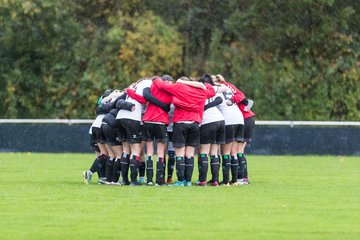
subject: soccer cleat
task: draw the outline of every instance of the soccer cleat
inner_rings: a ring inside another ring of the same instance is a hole
[[[184,186],[184,182],[182,181],[178,181],[173,184],[168,186],[180,187],[183,187]]]
[[[83,179],[85,184],[89,184],[91,181],[93,173],[89,170],[87,170],[83,172]]]
[[[241,185],[237,182],[233,182],[229,184],[232,186],[237,186]]]
[[[120,182],[112,182],[111,184],[116,186],[120,186],[121,185]]]
[[[145,178],[144,177],[140,177],[139,179],[139,183],[142,184],[146,183],[145,182]]]
[[[167,180],[167,184],[172,184],[173,182],[172,183],[172,178],[168,178]]]
[[[210,185],[214,187],[220,186],[219,185],[217,181],[216,181],[212,182]]]
[[[131,181],[130,184],[130,186],[140,186],[141,184],[137,181]]]
[[[105,185],[112,185],[112,182],[107,181],[106,180]]]
[[[227,186],[225,187],[231,186],[229,185],[231,184],[227,183],[222,182],[221,185],[222,186]]]
[[[198,181],[197,186],[201,186],[205,187],[207,183],[205,182],[207,181],[201,181],[203,182],[199,182]]]
[[[192,182],[190,181],[186,181],[185,185],[188,187],[191,187],[192,186]]]
[[[153,186],[155,184],[152,182],[148,182],[147,185],[149,186]]]
[[[122,180],[120,184],[123,186],[131,185],[129,184],[131,183],[127,180]]]
[[[242,178],[244,179],[239,179],[238,182],[239,185],[246,185],[250,184],[249,180],[246,178]]]
[[[166,184],[160,183],[162,184],[156,183],[155,182],[155,186],[159,187],[164,186],[166,186]]]
[[[98,183],[99,184],[106,184],[106,178],[99,178]]]

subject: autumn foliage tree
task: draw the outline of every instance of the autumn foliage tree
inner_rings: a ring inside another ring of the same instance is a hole
[[[178,77],[182,75],[198,76],[206,72],[220,73],[255,100],[254,110],[258,119],[279,120],[339,120],[358,121],[360,117],[359,49],[360,1],[352,0],[285,1],[237,0],[220,1],[170,0],[145,1],[139,0],[118,1],[114,0],[66,0],[62,1],[44,0],[0,0],[0,104],[0,118],[93,118],[95,101],[106,88],[124,88],[141,77],[168,74]]]

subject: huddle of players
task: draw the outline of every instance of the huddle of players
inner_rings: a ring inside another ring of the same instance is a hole
[[[168,173],[167,184],[172,183],[173,168],[176,164],[176,172],[178,181],[168,186],[190,186],[194,168],[194,154],[197,149],[199,174],[198,186],[206,186],[208,182],[212,186],[219,186],[219,181],[220,159],[221,159],[223,177],[221,185],[248,185],[247,163],[244,151],[246,143],[250,142],[255,121],[254,114],[251,110],[254,101],[246,98],[244,94],[220,75],[213,75],[205,74],[199,79],[182,77],[174,83],[172,77],[168,75],[157,77],[141,79],[123,92],[116,90],[107,90],[99,100],[96,110],[97,116],[90,130],[92,146],[96,147],[97,156],[90,169],[83,172],[84,181],[88,184],[96,171],[99,176],[99,183],[119,185],[128,185],[137,186],[145,181],[145,168],[147,185],[154,185],[153,178],[154,143],[157,144],[156,176],[155,185],[165,185],[166,151],[168,156]],[[212,179],[206,183],[209,163],[209,156]],[[146,143],[146,160],[143,152]],[[128,178],[130,168],[130,182]],[[140,182],[137,180],[140,173]],[[230,181],[230,169],[232,178]]]

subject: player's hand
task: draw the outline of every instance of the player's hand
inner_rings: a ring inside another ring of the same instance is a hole
[[[246,112],[248,112],[250,109],[249,110],[248,106],[245,106],[243,110]]]
[[[136,105],[132,106],[131,111],[134,111],[135,110],[135,106]]]

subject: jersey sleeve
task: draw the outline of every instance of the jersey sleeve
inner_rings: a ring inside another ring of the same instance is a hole
[[[205,84],[206,90],[206,94],[207,98],[211,98],[212,97],[216,95],[214,94],[216,94],[214,89],[212,85],[210,84]]]
[[[159,79],[157,79],[152,82],[161,90],[163,90],[173,95],[175,94],[176,90],[176,83],[174,84],[168,83]]]
[[[232,84],[227,82],[224,84],[227,85],[231,90],[234,96],[233,95],[232,100],[234,103],[238,103],[240,102],[244,99],[246,98],[244,94],[245,93],[243,93]]]
[[[129,97],[130,97],[142,104],[148,103],[147,102],[147,100],[142,96],[136,93],[134,89],[127,89],[126,91]]]

